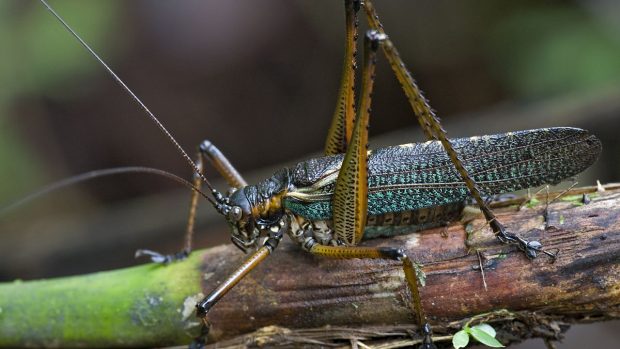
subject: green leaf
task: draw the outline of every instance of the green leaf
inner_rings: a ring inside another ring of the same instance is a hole
[[[476,326],[470,329],[470,333],[474,339],[483,344],[490,347],[499,348],[504,347],[498,340],[488,334],[488,333],[481,329]]]
[[[494,338],[496,337],[496,332],[494,328],[491,325],[484,323],[472,327],[478,329],[479,329]]]
[[[532,208],[540,204],[540,200],[534,197],[532,197],[528,202],[526,206],[529,208]]]
[[[575,204],[583,204],[583,194],[578,194],[580,195],[567,195],[560,198],[560,201],[567,202],[572,202]],[[599,195],[596,193],[589,193],[588,196],[592,199],[596,198]]]
[[[454,348],[457,349],[463,348],[467,346],[469,342],[469,335],[467,331],[465,330],[460,330],[454,335],[452,339],[452,343]]]

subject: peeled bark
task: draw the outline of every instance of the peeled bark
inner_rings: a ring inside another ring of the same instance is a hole
[[[498,331],[498,339],[505,344],[531,337],[558,339],[569,324],[620,318],[620,189],[609,185],[607,191],[590,194],[591,202],[583,205],[580,196],[562,198],[551,204],[546,229],[543,217],[544,204],[516,209],[517,200],[501,203],[496,211],[499,219],[511,231],[527,239],[541,241],[547,250],[560,250],[555,262],[543,254],[531,261],[513,246],[499,244],[478,214],[473,220],[412,234],[363,242],[369,246],[393,246],[405,248],[410,257],[424,265],[426,284],[421,291],[424,308],[433,325],[437,342],[444,343],[472,316],[488,313],[472,321],[491,323]],[[240,345],[294,346],[299,344],[348,345],[357,341],[375,345],[382,342],[386,347],[410,345],[418,332],[409,304],[410,295],[399,262],[376,260],[333,260],[311,256],[285,240],[274,253],[235,287],[208,315],[211,325],[209,340],[221,346]],[[221,282],[240,264],[244,257],[233,245],[195,252],[187,261],[167,266],[150,265],[68,278],[0,284],[0,346],[102,347],[185,345],[196,335],[199,325],[193,315],[195,300]],[[578,189],[568,194],[579,194],[593,189]]]

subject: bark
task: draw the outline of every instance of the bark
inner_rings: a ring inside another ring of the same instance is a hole
[[[411,257],[424,265],[426,284],[421,291],[424,309],[431,320],[437,343],[449,343],[450,335],[462,327],[465,321],[491,323],[498,331],[498,339],[505,344],[531,337],[558,339],[571,323],[620,319],[620,186],[608,186],[607,191],[590,193],[591,203],[582,204],[581,193],[594,189],[577,189],[551,204],[546,227],[543,217],[544,204],[526,205],[519,211],[516,206],[520,199],[500,203],[496,213],[509,230],[525,238],[540,240],[547,250],[560,250],[556,261],[544,256],[529,260],[513,247],[498,243],[478,214],[449,226],[397,237],[364,242],[370,246],[395,246],[405,248]],[[302,345],[333,346],[382,345],[387,348],[411,345],[418,333],[413,314],[408,306],[410,298],[399,263],[379,260],[332,260],[311,256],[285,240],[278,250],[237,285],[209,314],[211,325],[209,340],[219,346],[297,346]],[[149,265],[76,277],[0,284],[0,346],[114,347],[182,345],[188,343],[199,330],[193,312],[195,300],[223,281],[245,258],[233,245],[195,252],[187,261],[167,266]]]

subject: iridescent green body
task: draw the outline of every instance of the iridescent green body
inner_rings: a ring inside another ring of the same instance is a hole
[[[436,141],[387,147],[371,151],[368,158],[368,225],[435,225],[447,220],[469,197],[469,191],[440,143]],[[556,184],[583,171],[597,159],[601,149],[601,142],[586,131],[574,128],[549,128],[450,140],[464,165],[485,195],[494,195],[546,184]],[[281,172],[285,178],[278,180],[288,190],[283,199],[283,206],[292,213],[313,221],[328,220],[332,219],[332,195],[343,155],[336,155],[307,160]],[[402,218],[410,218],[405,222]],[[386,222],[386,216],[391,218]]]

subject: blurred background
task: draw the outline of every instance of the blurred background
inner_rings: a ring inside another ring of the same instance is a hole
[[[189,153],[206,137],[220,148],[251,183],[270,175],[274,169],[320,153],[334,107],[342,60],[344,15],[340,2],[262,0],[258,2],[226,1],[90,1],[51,1],[52,5],[159,117]],[[572,126],[586,128],[602,139],[605,151],[595,166],[579,177],[581,186],[620,180],[620,164],[615,156],[620,150],[620,3],[612,0],[580,1],[375,1],[385,27],[452,138],[549,126]],[[49,183],[95,169],[134,165],[156,167],[190,179],[191,171],[171,145],[123,91],[37,1],[0,1],[0,208]],[[48,194],[0,217],[0,281],[69,275],[134,265],[133,253],[138,247],[170,252],[180,250],[190,193],[173,182],[147,175],[121,175],[92,181]],[[409,106],[385,59],[380,56],[371,119],[371,147],[423,140]],[[196,246],[205,247],[228,242],[226,227],[205,203],[200,213]],[[588,340],[618,333],[619,322],[572,329],[561,348],[583,347]],[[542,342],[526,342],[517,348],[543,347]],[[367,27],[362,15],[360,34]],[[222,180],[214,183],[225,190]]]

